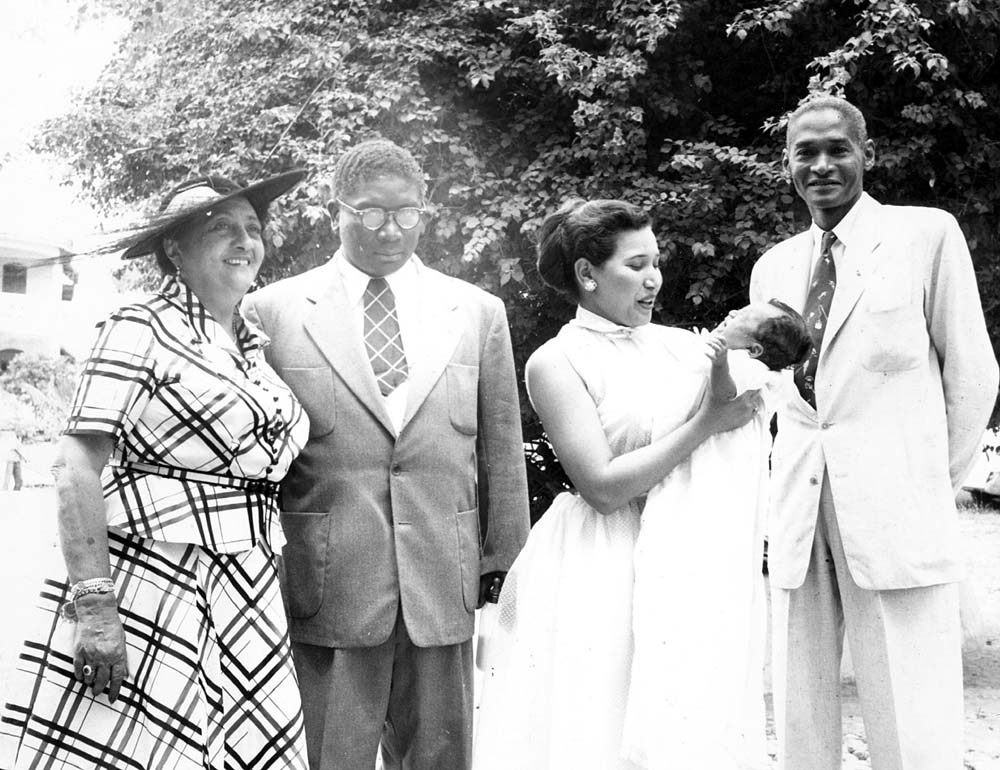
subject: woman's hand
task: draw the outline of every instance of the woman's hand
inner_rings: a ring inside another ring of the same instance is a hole
[[[75,678],[91,688],[95,697],[107,688],[109,701],[113,704],[118,697],[123,680],[128,676],[124,630],[121,621],[114,593],[90,594],[78,598],[74,603],[77,618],[74,645],[74,666]]]
[[[733,399],[725,400],[714,397],[709,389],[704,396],[694,419],[710,434],[725,432],[742,426],[748,423],[762,406],[762,401],[759,391],[748,391]]]
[[[55,462],[52,469],[57,493],[60,542],[71,583],[110,576],[107,524],[100,474],[113,448],[113,440],[107,436],[85,435],[65,435],[60,442]],[[74,669],[76,679],[91,687],[95,696],[107,689],[110,702],[116,701],[123,680],[127,674],[124,633],[114,592],[83,594],[72,603],[77,617],[74,644]]]

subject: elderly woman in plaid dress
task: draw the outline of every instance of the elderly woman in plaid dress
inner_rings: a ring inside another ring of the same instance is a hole
[[[264,335],[241,320],[236,308],[258,272],[263,256],[261,222],[271,201],[294,186],[305,174],[292,171],[246,187],[215,176],[190,181],[170,192],[162,213],[126,241],[125,257],[154,253],[167,276],[156,295],[118,310],[104,324],[82,374],[55,467],[60,537],[69,578],[46,580],[36,632],[25,643],[10,683],[0,729],[0,768],[160,768],[164,770],[307,767],[298,688],[291,661],[274,557],[282,542],[277,513],[277,484],[308,436],[307,418],[293,395],[263,360]]]

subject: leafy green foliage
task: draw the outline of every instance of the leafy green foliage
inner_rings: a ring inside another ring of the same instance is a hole
[[[72,399],[79,367],[71,358],[64,356],[56,358],[21,353],[13,358],[4,372],[0,374],[0,429],[15,430],[21,438],[50,441],[56,438],[65,425]]]
[[[780,170],[782,118],[811,90],[843,93],[865,109],[877,145],[878,165],[867,181],[870,191],[887,201],[941,206],[955,214],[967,229],[993,331],[1000,297],[996,222],[1000,196],[997,73],[1000,0],[772,0],[750,9],[735,0],[430,0],[160,0],[138,4],[104,0],[103,11],[130,13],[135,32],[98,86],[81,100],[73,115],[47,125],[38,144],[69,158],[95,200],[109,209],[153,198],[181,177],[211,170],[249,180],[301,164],[313,171],[307,183],[277,206],[266,233],[272,255],[261,279],[270,280],[319,264],[337,247],[325,207],[330,190],[324,185],[341,150],[367,136],[384,135],[410,148],[425,167],[434,219],[420,246],[429,263],[494,291],[507,302],[518,365],[571,314],[571,307],[541,285],[534,266],[532,238],[543,216],[569,197],[624,197],[652,211],[667,263],[658,316],[665,323],[708,325],[745,300],[750,267],[765,248],[804,226],[808,218]],[[524,407],[525,433],[540,507],[562,478],[528,405]]]

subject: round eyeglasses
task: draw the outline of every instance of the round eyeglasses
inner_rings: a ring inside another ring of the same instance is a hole
[[[383,227],[390,217],[401,230],[410,230],[416,227],[420,222],[425,209],[420,207],[404,207],[393,210],[389,210],[379,207],[356,209],[338,198],[336,202],[339,206],[345,209],[358,218],[365,228],[372,231],[377,231]]]

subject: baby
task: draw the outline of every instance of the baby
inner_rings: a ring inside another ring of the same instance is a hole
[[[716,398],[731,399],[743,391],[760,389],[768,378],[767,373],[787,369],[803,363],[810,353],[812,345],[804,320],[794,309],[777,299],[772,299],[765,303],[753,303],[731,313],[706,339],[712,366],[709,380],[712,393]],[[728,351],[744,350],[748,361],[739,365],[737,379],[733,378]],[[757,361],[757,366],[749,364],[749,360]],[[747,376],[749,381],[740,381]]]
[[[782,371],[804,362],[812,346],[802,317],[786,304],[773,299],[734,311],[715,330],[702,336],[711,365],[706,373],[704,359],[693,362],[715,398],[730,399],[747,390],[760,390],[766,407],[743,427],[710,437],[648,493],[634,556],[635,574],[633,608],[634,654],[623,741],[623,755],[640,766],[649,768],[686,767],[736,768],[734,757],[757,757],[760,768],[768,767],[764,744],[765,730],[762,670],[764,662],[766,607],[762,569],[770,441],[768,391],[793,386],[791,372]],[[744,696],[721,703],[716,693],[732,693],[737,682]]]

